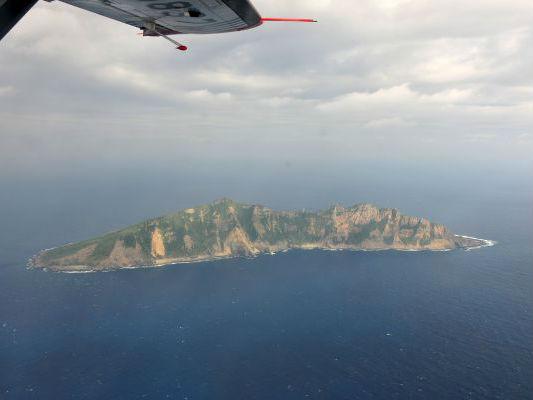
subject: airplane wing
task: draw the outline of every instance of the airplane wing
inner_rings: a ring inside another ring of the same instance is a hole
[[[248,0],[189,0],[185,1],[167,0],[60,0],[66,3],[130,25],[140,28],[149,36],[154,36],[183,33],[190,34],[203,34],[229,32],[249,29],[257,26],[262,23],[260,15]],[[37,1],[38,0],[0,0],[0,40]]]
[[[142,29],[146,28],[146,23],[153,23],[158,33],[169,34],[181,33],[188,34],[199,34],[218,33],[243,30],[252,28],[261,24],[261,17],[248,0],[189,0],[185,1],[167,0],[61,0],[61,1]]]
[[[11,29],[29,10],[38,0],[0,0],[0,41]]]
[[[296,18],[262,18],[252,5],[249,0],[59,0],[63,2],[130,25],[141,29],[144,36],[160,36],[176,45],[178,50],[187,50],[188,47],[167,36],[174,34],[211,34],[244,30],[256,27],[267,21],[300,22],[316,22],[316,20]],[[0,41],[9,31],[38,0],[0,0]],[[50,2],[55,0],[45,0]]]

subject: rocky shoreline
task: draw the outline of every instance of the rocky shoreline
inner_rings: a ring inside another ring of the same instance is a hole
[[[136,268],[159,267],[166,265],[210,261],[238,257],[253,257],[263,254],[271,254],[292,249],[304,249],[374,251],[387,250],[410,251],[445,251],[459,248],[470,249],[488,246],[494,242],[463,235],[455,235],[442,224],[434,223],[425,218],[403,215],[397,209],[377,207],[364,202],[347,208],[337,204],[324,211],[276,211],[260,205],[238,203],[229,199],[222,199],[209,204],[183,210],[176,213],[153,219],[95,238],[41,251],[28,262],[29,268],[40,268],[56,271],[81,272]]]
[[[143,269],[148,269],[164,267],[173,265],[190,264],[205,262],[213,262],[227,259],[238,258],[254,258],[267,255],[274,255],[287,252],[291,250],[310,250],[333,251],[351,251],[355,252],[364,251],[389,251],[412,252],[447,252],[455,249],[401,249],[381,248],[370,249],[343,247],[336,248],[328,247],[318,247],[304,246],[302,247],[293,247],[275,251],[265,251],[246,256],[240,255],[233,255],[213,257],[199,257],[187,259],[170,259],[167,263],[147,265],[121,266],[111,266],[101,269],[91,269],[94,267],[82,265],[60,266],[53,266],[41,267],[36,264],[39,255],[53,248],[43,250],[28,260],[27,267],[30,269],[41,269],[45,271],[64,273],[85,273],[108,272],[120,270]],[[455,250],[460,250],[469,251],[486,247],[494,246],[497,242],[492,240],[484,239],[463,235],[453,235],[464,240],[465,245],[456,248]]]

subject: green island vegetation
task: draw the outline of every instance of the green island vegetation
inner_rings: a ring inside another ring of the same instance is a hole
[[[230,199],[222,199],[214,202],[145,221],[99,237],[43,251],[31,259],[31,266],[60,270],[108,269],[141,266],[154,266],[172,263],[199,261],[228,257],[249,256],[295,248],[307,249],[311,248],[369,250],[393,249],[402,250],[444,250],[479,245],[474,239],[453,235],[444,225],[432,223],[425,218],[407,216],[392,208],[379,208],[373,205],[364,203],[346,207],[336,205],[322,211],[276,211],[260,205],[238,203]]]

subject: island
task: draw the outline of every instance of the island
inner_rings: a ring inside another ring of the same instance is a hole
[[[348,207],[336,205],[322,211],[276,211],[261,205],[245,204],[224,198],[211,203],[149,220],[91,239],[41,251],[29,261],[30,268],[42,268],[53,271],[74,272],[102,271],[125,268],[156,267],[172,264],[214,260],[233,257],[250,257],[265,253],[271,254],[292,249],[370,250],[439,251],[476,248],[492,244],[490,241],[454,234],[442,224],[434,223],[425,218],[403,215],[395,208],[379,208],[371,204],[363,203]]]

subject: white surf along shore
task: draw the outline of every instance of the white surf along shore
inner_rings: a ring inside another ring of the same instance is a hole
[[[455,236],[464,238],[478,240],[483,242],[483,244],[476,246],[466,248],[465,251],[468,251],[477,249],[485,247],[489,247],[493,246],[498,243],[497,242],[497,241],[486,239],[478,238],[470,236],[464,235],[455,235]]]
[[[53,271],[60,273],[79,274],[103,272],[111,272],[123,269],[153,269],[155,265],[138,266],[124,267],[109,269],[96,269],[98,270],[91,269],[87,266],[79,265],[80,270],[63,270]],[[453,250],[451,249],[434,250],[416,249],[353,249],[341,248],[337,249],[327,248],[318,248],[315,250],[332,251],[352,251],[357,252],[361,251],[366,252],[383,251],[387,250],[391,251],[414,252],[422,252],[426,251],[445,252]],[[456,234],[453,236],[481,241],[482,245],[464,248],[464,251],[468,251],[478,249],[485,247],[490,247],[496,245],[497,241]],[[219,260],[235,258],[233,257],[218,257],[215,259],[206,260],[202,259],[173,262],[158,266],[160,267],[183,264],[189,264]],[[273,251],[262,253],[262,255],[275,255],[278,253],[284,253],[294,249],[289,248],[278,251]],[[33,258],[29,260],[27,267],[30,269],[34,268],[32,267]],[[260,255],[259,253],[258,255],[246,257],[251,259]],[[42,251],[44,251],[56,248],[54,247]]]

